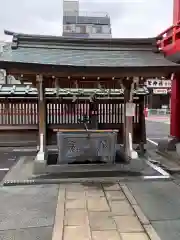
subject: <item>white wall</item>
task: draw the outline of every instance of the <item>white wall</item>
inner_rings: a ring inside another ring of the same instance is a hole
[[[70,15],[70,16],[72,15],[74,16],[79,15],[79,1],[72,1],[64,0],[63,3],[63,15],[67,15],[65,16]]]
[[[112,36],[110,32],[110,27],[108,26],[102,26],[103,30],[103,33],[96,33],[96,30],[94,26],[92,25],[86,25],[85,23],[86,29],[86,33],[89,34],[89,37],[96,38],[111,38]],[[78,28],[78,27],[82,25],[83,26],[84,26],[83,24],[79,25],[81,24],[69,24],[67,25],[68,27],[68,31],[65,24],[63,27],[64,32],[75,32],[79,33]],[[70,27],[71,29],[70,31],[69,29]]]
[[[76,30],[76,25],[74,24],[70,24],[66,25],[63,25],[63,31],[66,32],[75,32]]]

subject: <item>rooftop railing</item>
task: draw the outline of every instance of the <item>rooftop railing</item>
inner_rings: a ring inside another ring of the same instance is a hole
[[[70,15],[75,16],[80,16],[95,17],[108,17],[109,19],[109,16],[107,12],[97,12],[81,11],[64,11],[63,15],[66,16],[72,16]]]

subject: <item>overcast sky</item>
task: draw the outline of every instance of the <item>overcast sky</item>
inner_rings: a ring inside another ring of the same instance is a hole
[[[173,6],[173,0],[80,0],[80,10],[92,12],[107,12],[111,17],[113,37],[150,37],[155,36],[166,28],[172,24]],[[63,5],[62,0],[1,0],[0,29],[0,40],[8,39],[3,33],[4,29],[5,29],[17,32],[54,35],[61,35],[62,31],[62,7]]]

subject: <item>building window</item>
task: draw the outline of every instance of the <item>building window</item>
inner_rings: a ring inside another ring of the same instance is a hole
[[[86,26],[82,25],[83,26],[77,26],[76,28],[76,32],[79,33],[86,34]]]
[[[105,34],[111,34],[111,30],[110,26],[106,25],[108,26],[105,25],[103,26],[102,27],[102,32]]]
[[[71,30],[71,26],[67,25],[66,28],[66,30]]]
[[[96,26],[96,33],[102,33],[102,26]]]
[[[64,31],[67,32],[72,32],[72,26],[70,25],[65,25],[64,27]]]

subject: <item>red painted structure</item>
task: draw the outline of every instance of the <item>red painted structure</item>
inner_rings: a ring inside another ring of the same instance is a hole
[[[180,63],[180,0],[174,0],[173,19],[173,25],[164,31],[160,34],[159,35],[160,39],[158,42],[160,48],[161,48],[165,55],[165,57],[174,62],[179,63]],[[172,76],[171,103],[171,119],[170,132],[171,136],[172,136],[180,140],[180,75],[174,74]]]

